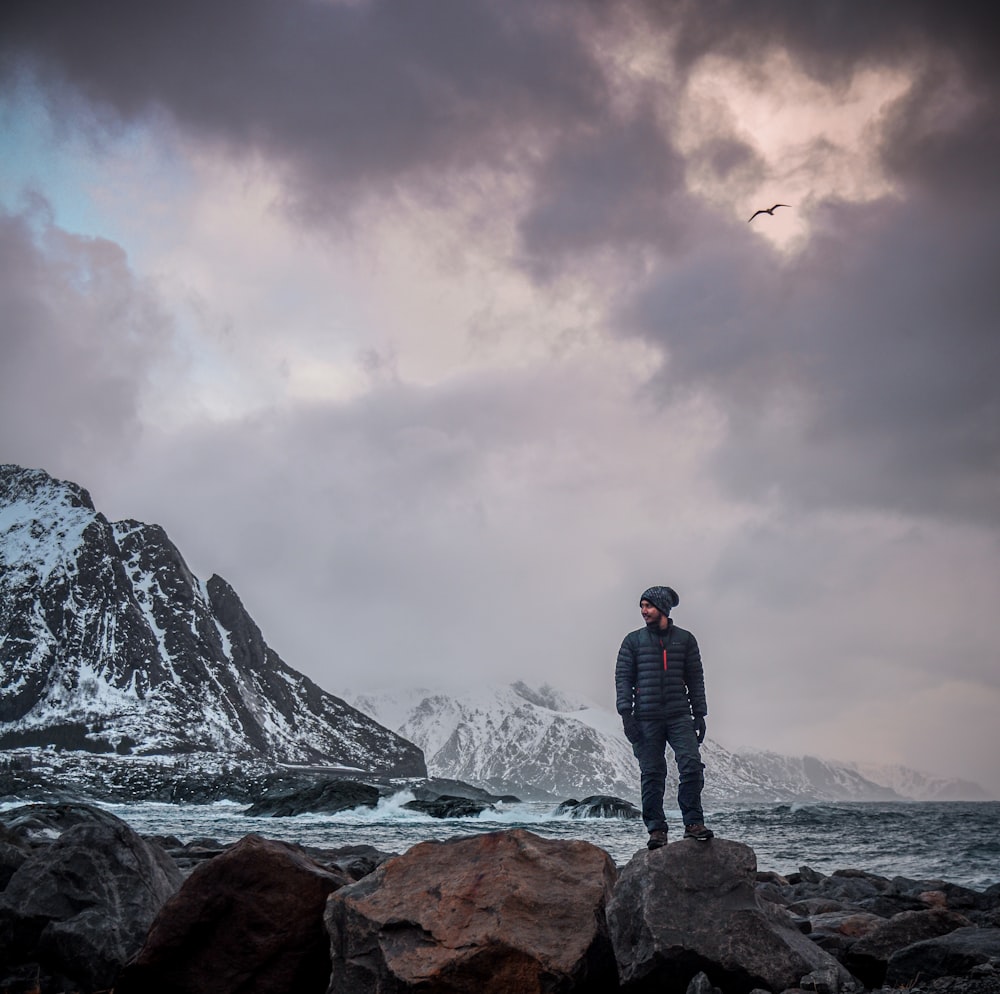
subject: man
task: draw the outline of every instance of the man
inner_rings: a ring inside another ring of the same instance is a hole
[[[648,848],[655,849],[667,844],[667,826],[663,806],[666,777],[666,745],[671,746],[679,773],[678,803],[685,827],[684,836],[706,842],[715,834],[705,827],[701,801],[704,778],[699,746],[705,739],[707,708],[702,664],[698,644],[693,634],[676,626],[668,614],[680,602],[677,593],[668,586],[652,586],[642,593],[639,606],[646,627],[630,632],[621,643],[616,666],[616,706],[640,766],[642,817],[649,833]]]

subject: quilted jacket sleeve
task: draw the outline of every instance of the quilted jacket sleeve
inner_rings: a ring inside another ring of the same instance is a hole
[[[695,637],[690,634],[685,656],[684,677],[693,716],[704,716],[708,714],[703,668],[699,647]]]
[[[637,655],[629,636],[625,636],[618,653],[615,671],[616,697],[616,709],[620,715],[632,714],[637,671]]]

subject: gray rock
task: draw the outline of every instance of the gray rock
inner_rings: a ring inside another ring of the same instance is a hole
[[[464,818],[475,817],[487,810],[495,810],[494,806],[490,803],[462,797],[446,796],[447,795],[423,800],[415,799],[404,804],[404,808],[417,811],[438,818]]]
[[[50,802],[23,805],[0,813],[0,820],[11,837],[28,845],[36,845],[50,843],[61,837],[64,832],[79,825],[103,825],[110,828],[119,827],[125,823],[106,810],[88,804],[69,802]]]
[[[842,912],[846,910],[844,903],[840,901],[836,901],[829,898],[817,897],[819,898],[808,898],[791,903],[787,906],[789,911],[798,915],[803,915],[808,917],[830,913]]]
[[[817,913],[810,916],[813,936],[824,933],[835,933],[855,941],[867,935],[886,921],[876,915],[866,912],[860,912],[849,908],[843,910]]]
[[[608,795],[591,795],[580,801],[570,799],[561,803],[553,814],[560,815],[568,814],[572,819],[589,818],[599,818],[636,819],[641,818],[641,812],[630,802],[621,798]]]
[[[911,986],[916,978],[923,982],[937,978],[966,976],[976,967],[1000,958],[1000,928],[985,928],[968,927],[955,930],[945,935],[915,943],[893,954],[889,960],[884,984],[891,987]]]
[[[759,898],[784,907],[789,906],[789,900],[783,888],[778,884],[771,882],[758,882],[755,889]]]
[[[65,830],[50,844],[37,846],[15,871],[0,898],[0,960],[8,970],[35,969],[39,978],[58,978],[86,990],[111,987],[122,964],[140,948],[147,930],[160,908],[182,883],[181,873],[162,849],[145,841],[126,824],[101,811],[90,824],[80,822]]]
[[[0,891],[6,887],[14,873],[28,858],[28,853],[24,847],[0,840]]]
[[[622,871],[607,912],[608,921],[623,991],[655,990],[667,994],[683,994],[694,976],[703,971],[713,983],[726,991],[747,991],[756,986],[779,992],[797,984],[803,976],[824,969],[832,970],[842,985],[852,981],[846,969],[802,934],[782,908],[757,898],[754,890],[756,858],[749,846],[718,838],[707,844],[685,839],[654,851],[638,853]]]
[[[799,986],[803,991],[812,991],[818,994],[838,994],[841,986],[841,972],[832,966],[828,965],[811,972],[800,979]]]
[[[904,912],[876,926],[873,930],[853,944],[847,952],[844,961],[846,966],[869,987],[879,986],[884,982],[888,961],[894,953],[917,942],[943,935],[971,924],[967,918],[956,912],[945,909],[927,909],[920,911]]]
[[[501,796],[462,781],[448,778],[439,778],[433,777],[408,786],[416,800],[432,800],[443,796],[464,798],[491,804],[502,801],[506,803],[519,803],[519,799],[510,795]]]
[[[905,912],[927,910],[927,904],[918,898],[899,894],[879,894],[871,897],[859,900],[854,904],[858,909],[865,910],[886,919],[890,919],[898,914]]]
[[[327,779],[260,797],[243,813],[250,816],[289,817],[304,813],[334,813],[360,807],[375,808],[381,795],[376,787],[349,779]]]
[[[321,864],[345,874],[353,881],[357,881],[372,872],[386,860],[398,854],[383,852],[370,845],[350,845],[331,850],[322,850],[306,847],[306,852]]]
[[[808,866],[804,865],[799,867],[798,874],[789,875],[789,881],[795,883],[800,882],[810,884],[817,884],[826,879],[824,875]]]
[[[713,985],[708,977],[705,973],[701,972],[696,975],[687,986],[686,994],[721,994],[718,988]]]

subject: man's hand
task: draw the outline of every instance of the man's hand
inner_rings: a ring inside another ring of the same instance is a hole
[[[694,729],[698,743],[703,743],[707,733],[705,717],[700,715],[697,715],[693,717]]]
[[[642,734],[641,727],[637,719],[630,713],[622,714],[623,727],[624,733],[629,742],[634,745],[639,743],[642,739]]]

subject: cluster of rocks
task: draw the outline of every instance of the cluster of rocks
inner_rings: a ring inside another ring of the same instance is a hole
[[[836,994],[884,988],[972,994],[1000,991],[1000,885],[982,893],[942,882],[889,879],[849,869],[825,877],[806,868],[786,877],[757,872],[754,851],[739,842],[682,840],[652,852],[642,849],[621,869],[601,848],[586,842],[546,839],[521,828],[423,843],[395,856],[364,847],[329,850],[309,849],[251,834],[229,847],[208,839],[141,838],[117,817],[83,804],[32,804],[0,814],[0,989],[16,994],[109,991],[119,994],[181,994],[211,990],[220,994],[401,994],[405,992],[603,994],[748,994],[752,992]]]
[[[867,989],[920,990],[1000,994],[1000,883],[981,892],[939,880],[915,880],[900,876],[890,878],[858,870],[838,870],[827,877],[806,866],[785,877],[772,873],[758,873],[757,896],[784,909],[816,945],[834,955]]]
[[[431,777],[391,777],[340,770],[331,773],[329,767],[283,767],[249,761],[239,766],[219,765],[216,757],[201,757],[189,763],[115,762],[92,756],[81,770],[78,758],[72,773],[53,759],[48,765],[23,754],[0,762],[0,797],[51,803],[70,802],[84,798],[97,802],[116,803],[146,800],[159,802],[200,804],[228,800],[247,805],[244,814],[257,817],[289,817],[304,813],[334,813],[361,807],[375,808],[380,800],[406,790],[415,796],[406,806],[434,817],[474,817],[503,803],[519,803],[520,799],[511,795],[497,795],[454,779]]]
[[[343,776],[302,780],[301,775],[285,774],[268,776],[257,790],[253,803],[243,812],[247,815],[261,817],[288,817],[306,813],[334,813],[361,808],[375,808],[381,799],[405,790],[413,794],[413,799],[403,804],[404,808],[440,818],[463,818],[476,817],[484,811],[494,811],[498,803],[518,803],[519,799],[512,796],[498,796],[468,784],[444,778],[428,778],[407,781],[351,778]]]

